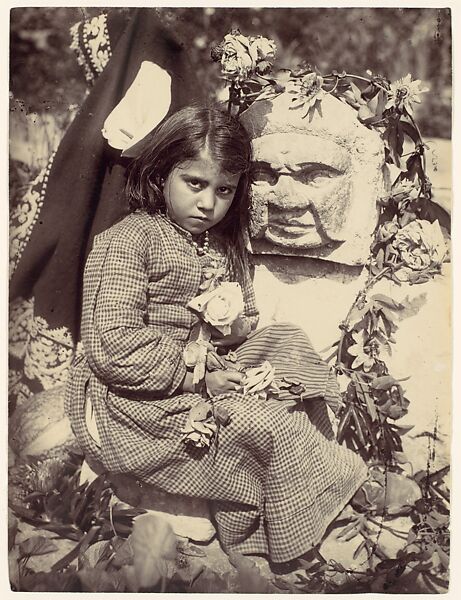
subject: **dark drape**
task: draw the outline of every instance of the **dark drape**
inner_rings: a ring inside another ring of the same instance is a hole
[[[160,20],[154,9],[142,8],[128,11],[109,11],[107,18],[107,29],[112,54],[100,73],[94,73],[94,83],[81,108],[64,136],[52,161],[48,177],[42,188],[43,202],[10,281],[10,300],[33,298],[33,319],[40,318],[50,332],[59,329],[67,335],[70,345],[78,341],[84,263],[95,235],[107,228],[127,213],[128,208],[123,191],[129,159],[120,157],[120,151],[111,148],[101,134],[105,119],[120,100],[133,81],[143,60],[151,61],[168,71],[172,79],[171,104],[168,115],[190,102],[198,100],[199,88],[189,65],[185,46]],[[17,356],[11,359],[10,366],[18,372],[19,366]],[[42,386],[32,385],[33,392]],[[22,330],[28,326],[23,320]]]

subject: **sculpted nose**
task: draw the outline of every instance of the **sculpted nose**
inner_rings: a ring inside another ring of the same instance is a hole
[[[270,202],[279,206],[286,207],[306,207],[311,204],[306,186],[300,182],[295,180],[292,176],[281,173],[270,197]]]

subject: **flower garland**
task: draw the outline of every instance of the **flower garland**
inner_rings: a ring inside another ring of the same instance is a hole
[[[220,64],[224,80],[229,87],[228,111],[238,115],[254,102],[272,99],[283,93],[293,94],[291,109],[304,111],[303,117],[312,120],[316,112],[322,115],[322,100],[329,94],[354,108],[360,123],[379,132],[384,144],[386,163],[394,166],[398,173],[386,197],[378,198],[379,216],[367,266],[368,276],[364,287],[360,290],[340,327],[340,339],[332,345],[327,362],[334,361],[336,372],[348,381],[338,419],[337,439],[356,451],[374,468],[381,468],[382,486],[388,495],[391,477],[397,478],[396,487],[406,487],[403,465],[409,461],[402,451],[402,436],[411,429],[394,423],[408,412],[409,402],[400,381],[391,375],[383,357],[386,352],[390,354],[398,319],[418,311],[418,300],[397,302],[384,294],[370,293],[376,282],[385,277],[397,283],[421,284],[441,273],[442,263],[448,260],[449,253],[440,224],[449,232],[450,217],[431,200],[431,184],[426,172],[425,152],[427,148],[414,117],[414,107],[428,89],[410,75],[393,82],[367,70],[367,77],[334,70],[324,75],[308,64],[271,73],[276,51],[275,43],[267,38],[243,36],[238,30],[234,30],[210,52],[212,59]],[[364,519],[361,515],[347,529],[348,540],[361,531],[370,561],[377,550],[380,532],[384,527],[384,517],[389,516],[389,498],[384,498],[380,513],[382,518],[377,537],[373,543],[356,524]],[[430,486],[431,474],[428,466],[426,477],[414,476],[421,488],[425,505],[433,506],[448,499]],[[354,508],[365,513],[365,521],[373,518],[366,491],[365,500],[356,502]],[[413,143],[413,149],[407,152],[405,142]]]

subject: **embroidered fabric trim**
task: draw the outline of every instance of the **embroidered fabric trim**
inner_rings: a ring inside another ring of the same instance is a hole
[[[8,392],[9,398],[13,399],[16,407],[22,404],[32,396],[32,392],[28,386],[23,380],[23,373],[17,370],[9,369],[8,376]]]
[[[83,68],[86,81],[92,86],[99,75],[104,69],[112,55],[112,52],[107,24],[107,14],[105,13],[86,21],[82,21],[75,24],[70,28],[71,40],[70,48],[76,53],[78,64]]]
[[[74,343],[69,330],[65,327],[51,329],[46,320],[42,317],[34,315],[34,298],[27,299],[19,298],[12,303],[10,310],[9,337],[9,349],[11,356],[24,361],[24,375],[30,380],[37,379],[45,390],[65,383],[74,353]]]
[[[53,152],[46,166],[29,186],[23,198],[17,205],[10,217],[10,227],[9,231],[10,235],[9,260],[9,277],[11,278],[23,253],[25,247],[30,238],[34,226],[37,220],[44,201],[48,179],[51,168],[56,152]]]

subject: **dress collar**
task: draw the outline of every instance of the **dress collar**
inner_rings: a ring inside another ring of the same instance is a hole
[[[188,241],[192,242],[194,238],[199,238],[202,234],[195,236],[183,228],[171,219],[167,213],[162,211],[158,213],[163,219],[173,227],[182,235],[188,239]]]

